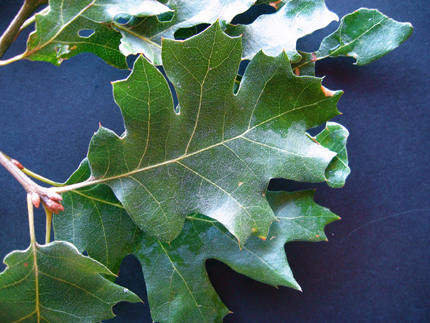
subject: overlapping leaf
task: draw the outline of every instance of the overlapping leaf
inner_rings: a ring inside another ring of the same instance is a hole
[[[83,14],[84,17],[100,23],[107,22],[111,22],[117,15],[132,16],[136,17],[153,16],[159,15],[168,12],[172,11],[169,7],[155,0],[129,0],[125,1],[121,0],[96,0]]]
[[[82,252],[86,250],[90,256],[103,264],[114,273],[118,273],[120,265],[124,257],[130,253],[136,244],[142,237],[142,232],[132,221],[109,187],[102,184],[64,193],[62,194],[65,211],[55,216],[53,220],[56,239],[67,241],[73,244]],[[84,160],[78,169],[65,184],[73,184],[90,178],[90,172],[88,161]]]
[[[285,255],[284,244],[290,241],[321,241],[326,239],[323,229],[325,225],[339,218],[325,208],[319,206],[313,202],[314,191],[305,191],[292,193],[267,191],[267,198],[278,220],[273,223],[266,241],[251,236],[241,251],[237,240],[220,223],[204,216],[195,214],[187,217],[184,228],[179,237],[169,244],[145,235],[139,241],[135,240],[135,255],[139,260],[143,268],[153,320],[161,323],[170,322],[222,322],[222,318],[229,313],[210,283],[205,267],[205,260],[211,258],[222,261],[238,272],[257,280],[275,286],[284,286],[300,289],[292,274]],[[116,216],[118,212],[119,202],[111,198],[105,199],[99,195],[96,189],[86,190],[85,195],[72,190],[69,194],[76,194],[82,205],[80,212],[91,214],[94,207],[90,204],[95,203],[101,211],[111,215],[109,227],[121,226],[124,218]],[[94,237],[88,236],[88,227],[99,225],[99,220],[91,216],[85,218],[71,212],[54,216],[56,220],[65,216],[74,224],[78,218],[83,224],[76,227],[68,238],[92,241],[96,239],[117,241],[116,231],[109,229],[102,233],[94,232]],[[84,162],[68,183],[86,179],[88,165]],[[63,234],[71,227],[62,220],[55,225],[56,234]],[[122,236],[126,237],[134,234],[135,227],[122,228]],[[66,209],[72,209],[75,204],[69,197],[64,200]],[[104,254],[95,254],[96,259],[106,264]],[[118,246],[118,254],[122,249],[124,257],[128,252],[123,244]]]
[[[253,231],[261,237],[266,237],[274,215],[264,196],[270,177],[283,177],[300,181],[316,182],[325,180],[325,169],[336,154],[311,140],[305,134],[306,129],[316,126],[339,114],[335,106],[342,92],[322,92],[321,79],[309,77],[300,78],[293,75],[289,61],[284,53],[274,58],[260,53],[249,63],[237,95],[233,93],[234,81],[241,58],[240,38],[231,38],[223,33],[217,22],[203,33],[184,42],[166,40],[163,45],[163,60],[166,73],[176,88],[180,107],[174,112],[170,91],[162,74],[142,57],[137,62],[129,79],[114,84],[114,95],[124,117],[126,132],[121,138],[106,128],[100,128],[91,141],[88,156],[93,177],[110,186],[135,223],[150,235],[169,242],[180,233],[186,215],[193,213],[203,214],[219,221],[243,243]]]
[[[122,28],[118,26],[123,36],[121,47],[121,52],[127,56],[131,54],[143,54],[155,64],[161,64],[161,42],[163,38],[174,39],[174,33],[180,29],[184,29],[204,23],[212,24],[218,19],[224,24],[229,23],[235,16],[247,10],[255,1],[251,0],[170,0],[165,4],[175,12],[169,21],[163,21],[156,17],[146,17],[135,23],[131,26]]]
[[[336,188],[344,186],[346,179],[350,173],[350,169],[348,165],[348,159],[346,147],[346,143],[349,133],[347,129],[338,123],[332,122],[327,122],[326,128],[319,134],[315,138],[315,140],[325,147],[337,153],[329,165],[326,170],[326,177],[329,186]]]
[[[126,60],[119,50],[121,35],[109,25],[117,14],[132,14],[136,16],[142,16],[148,14],[157,14],[171,10],[157,1],[131,1],[126,3],[114,0],[87,0],[66,2],[58,0],[51,0],[48,12],[36,15],[36,29],[29,37],[26,51],[21,58],[39,61],[46,61],[59,65],[64,60],[83,52],[91,52],[97,55],[110,64],[119,68],[127,68]],[[82,34],[82,31],[90,31],[91,35]]]
[[[296,43],[298,39],[315,31],[325,27],[331,22],[338,19],[337,15],[328,10],[323,0],[292,0],[283,5],[276,13],[268,15],[263,15],[259,17],[251,25],[245,25],[229,26],[226,30],[227,34],[235,36],[243,34],[244,58],[251,58],[262,49],[268,55],[274,56],[278,55],[281,51],[285,50],[291,61],[295,61],[300,60],[300,56],[296,50]]]
[[[140,302],[139,298],[129,290],[114,284],[105,279],[100,275],[113,275],[106,267],[94,260],[84,256],[70,243],[57,241],[46,245],[32,244],[26,251],[15,251],[7,255],[3,262],[8,266],[0,275],[0,304],[1,322],[47,322],[51,323],[66,322],[93,322],[114,317],[112,306],[121,301]]]
[[[278,220],[273,223],[266,242],[252,236],[241,251],[237,241],[224,227],[214,220],[198,215],[188,217],[182,234],[170,244],[148,238],[143,240],[139,250],[135,254],[141,262],[147,284],[148,298],[150,304],[152,316],[155,321],[172,323],[181,321],[188,322],[222,322],[222,318],[229,312],[212,287],[208,278],[204,263],[206,259],[213,258],[224,262],[236,271],[254,279],[275,286],[284,286],[300,289],[293,276],[285,256],[284,243],[295,240],[308,241],[320,241],[326,239],[323,228],[327,224],[339,218],[328,210],[313,203],[313,190],[295,193],[279,192],[268,192],[267,196]]]

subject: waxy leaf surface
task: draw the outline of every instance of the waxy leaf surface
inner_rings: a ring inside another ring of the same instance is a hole
[[[85,12],[83,15],[87,18],[97,22],[110,22],[115,19],[117,15],[140,17],[147,16],[156,16],[167,12],[172,11],[169,7],[155,0],[129,0],[125,1],[121,0],[96,0]]]
[[[327,122],[326,128],[319,134],[315,138],[315,140],[325,147],[337,153],[329,165],[326,170],[326,176],[328,185],[334,188],[339,188],[344,186],[346,179],[350,173],[350,169],[348,165],[348,160],[346,144],[349,133],[347,129],[338,123],[332,122]]]
[[[140,302],[139,298],[129,290],[108,281],[100,275],[113,275],[106,267],[94,260],[82,255],[71,243],[58,241],[45,245],[32,244],[26,251],[14,251],[5,257],[4,262],[8,267],[0,274],[0,304],[1,322],[46,322],[50,323],[73,322],[94,322],[114,317],[112,306],[121,301]]]
[[[149,237],[143,239],[139,248],[134,254],[141,262],[147,286],[148,298],[153,320],[161,323],[188,322],[222,322],[222,318],[229,313],[211,285],[205,267],[205,260],[211,258],[220,260],[236,271],[261,282],[275,286],[284,286],[300,289],[292,274],[285,255],[284,244],[293,240],[309,241],[327,240],[323,230],[325,225],[338,219],[338,217],[325,208],[319,206],[313,202],[313,190],[295,193],[279,192],[268,192],[267,196],[278,220],[273,223],[266,242],[254,236],[248,240],[241,251],[236,239],[220,223],[200,215],[187,216],[184,229],[180,236],[169,244]]]
[[[98,261],[104,265],[116,275],[119,271],[120,265],[124,257],[130,253],[136,244],[142,237],[143,233],[133,222],[121,204],[115,197],[111,189],[107,185],[100,184],[68,192],[62,194],[65,210],[58,215],[54,216],[53,221],[56,239],[70,242],[81,252],[86,250],[89,256]],[[91,173],[89,168],[88,161],[84,160],[78,169],[65,184],[74,184],[88,179]]]
[[[118,27],[123,37],[121,47],[121,52],[127,56],[131,54],[144,54],[149,60],[158,65],[162,64],[161,53],[161,42],[163,38],[168,39],[174,39],[175,32],[182,28],[186,29],[203,23],[212,24],[218,19],[224,24],[228,24],[235,16],[247,10],[256,1],[250,0],[169,0],[165,4],[174,11],[173,16],[167,21],[160,20],[160,17],[148,17],[141,19],[129,26]]]
[[[230,35],[234,36],[243,35],[244,58],[251,58],[262,49],[267,55],[275,56],[285,50],[291,61],[295,61],[300,60],[300,56],[296,50],[296,43],[298,39],[315,31],[325,27],[331,22],[338,19],[337,15],[327,9],[324,0],[293,0],[288,2],[275,13],[271,14],[262,15],[255,20],[252,24],[246,25],[229,26],[225,31]]]
[[[201,34],[183,42],[166,40],[163,45],[163,61],[167,75],[175,87],[179,102],[178,110],[174,111],[169,87],[163,76],[155,67],[142,57],[137,60],[132,74],[128,79],[114,84],[114,95],[124,117],[126,132],[120,137],[102,126],[92,139],[88,155],[94,183],[104,183],[110,186],[135,223],[147,233],[165,241],[171,241],[180,234],[186,215],[193,213],[200,213],[217,220],[238,238],[242,245],[252,232],[265,238],[275,217],[264,195],[270,178],[281,177],[299,181],[318,182],[325,180],[325,169],[336,154],[307,138],[306,129],[316,126],[339,114],[335,106],[342,92],[333,92],[329,95],[322,91],[321,79],[309,77],[300,78],[293,75],[289,61],[284,53],[276,57],[269,57],[260,52],[248,65],[237,94],[233,93],[234,82],[241,58],[241,38],[231,38],[223,33],[218,22]]]
[[[324,38],[318,51],[315,53],[318,58],[330,56],[330,57],[345,56],[355,57],[357,65],[363,65],[368,64],[382,57],[403,43],[412,34],[413,28],[410,23],[400,23],[384,15],[377,10],[362,8],[342,18],[339,28],[332,34]]]

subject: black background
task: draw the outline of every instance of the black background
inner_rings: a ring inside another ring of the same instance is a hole
[[[210,278],[221,298],[233,313],[223,320],[230,323],[301,322],[430,322],[430,264],[429,135],[429,27],[430,5],[428,0],[407,1],[401,0],[326,0],[327,7],[341,17],[361,7],[376,8],[395,20],[412,22],[415,31],[408,41],[387,56],[367,66],[354,66],[351,58],[327,59],[317,64],[317,76],[326,76],[323,84],[332,90],[343,89],[345,93],[337,107],[344,114],[334,119],[349,129],[348,150],[352,172],[344,188],[335,190],[324,184],[317,184],[316,201],[341,216],[342,220],[326,227],[329,243],[291,243],[285,246],[289,261],[296,278],[303,289],[302,293],[286,288],[275,289],[236,273],[222,263],[211,259],[206,263]],[[95,55],[83,54],[64,62],[59,68],[44,62],[20,61],[0,68],[0,150],[23,163],[27,168],[57,181],[65,181],[86,155],[89,140],[98,127],[99,122],[120,134],[123,130],[122,117],[112,98],[110,81],[126,78],[129,72],[110,67]],[[19,184],[4,169],[0,169],[0,257],[15,249],[27,249],[29,242],[25,193]],[[114,308],[118,316],[110,322],[151,322],[142,273],[137,261],[129,255],[121,268],[119,283],[130,288],[145,300],[145,305],[122,303]],[[322,38],[338,28],[333,22],[328,28],[298,41],[298,48],[309,51],[317,49]],[[21,1],[0,1],[0,32],[4,30],[18,10]],[[20,54],[25,49],[26,31],[8,52],[5,58]],[[44,242],[44,214],[38,210],[36,220],[37,241]],[[312,187],[284,182],[276,186],[286,189]]]

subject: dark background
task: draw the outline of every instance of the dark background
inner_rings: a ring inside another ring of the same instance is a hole
[[[296,278],[303,289],[302,293],[286,288],[275,289],[236,273],[222,263],[211,259],[206,263],[210,278],[221,298],[233,313],[224,319],[224,323],[307,322],[430,322],[430,264],[429,135],[429,29],[430,3],[426,0],[409,1],[399,0],[326,0],[327,7],[341,17],[361,7],[376,8],[395,20],[411,22],[415,29],[410,39],[390,54],[367,66],[355,66],[350,58],[328,59],[317,63],[317,76],[326,76],[323,84],[332,90],[343,89],[345,93],[337,107],[344,114],[333,119],[350,129],[348,150],[352,172],[344,188],[334,190],[323,184],[317,186],[316,201],[341,216],[342,220],[329,225],[326,230],[329,243],[291,243],[285,246],[289,261]],[[110,81],[126,78],[129,72],[121,71],[107,65],[95,55],[81,54],[57,67],[45,62],[20,61],[0,68],[0,150],[20,161],[29,169],[57,181],[65,181],[86,155],[89,141],[100,123],[120,134],[123,130],[122,117],[112,98]],[[25,191],[4,169],[0,169],[0,258],[15,249],[26,249],[29,244]],[[125,259],[118,282],[137,293],[144,300],[146,296],[142,272],[137,261],[130,256]],[[151,322],[147,300],[144,305],[121,303],[113,309],[119,316],[111,322]],[[299,41],[297,48],[310,51],[317,49],[322,38],[336,29],[338,23],[332,23],[329,27]],[[0,32],[4,30],[19,9],[21,1],[0,1]],[[24,51],[27,32],[22,35],[4,57],[9,58]],[[44,241],[44,215],[38,210],[36,231],[38,241]],[[287,189],[311,187],[283,182],[280,187]]]

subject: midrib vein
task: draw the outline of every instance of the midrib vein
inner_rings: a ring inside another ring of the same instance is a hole
[[[203,90],[205,83],[207,77],[211,69],[210,64],[211,66],[211,58],[213,54],[214,47],[215,45],[216,33],[214,33],[214,38],[212,44],[211,52],[208,59],[208,67],[205,76],[204,76],[201,84],[200,85],[199,107],[198,108],[196,119],[193,131],[188,142],[184,155],[187,155],[189,147],[191,143],[196,132],[197,127],[199,122],[200,114],[202,105],[203,97]]]
[[[201,310],[199,305],[197,301],[186,280],[185,279],[176,267],[169,254],[165,248],[160,240],[157,240],[159,244],[163,250],[170,262],[174,270],[179,276],[184,283],[187,289],[197,308],[198,309],[201,316],[204,320],[206,323],[207,321]]]
[[[36,309],[37,319],[37,323],[40,323],[41,315],[39,305],[40,305],[39,292],[39,280],[38,282],[39,276],[39,272],[37,260],[37,254],[36,249],[37,245],[35,241],[32,241],[32,247],[34,272],[35,276],[35,283]]]
[[[294,108],[283,113],[277,115],[264,121],[245,131],[241,134],[235,137],[228,139],[207,147],[191,153],[185,154],[176,158],[152,165],[146,167],[138,168],[128,172],[113,176],[100,178],[101,179],[89,180],[84,182],[68,185],[60,187],[51,188],[51,190],[58,193],[62,193],[73,190],[97,184],[105,183],[114,180],[123,178],[128,177],[135,174],[160,167],[179,162],[185,159],[196,155],[227,143],[241,138],[250,141],[250,139],[243,137],[248,133],[264,124],[265,124],[287,114],[313,105],[318,105],[319,103],[332,99],[330,98],[325,98],[325,99],[314,103]],[[279,148],[265,145],[269,148],[279,150]],[[108,171],[109,165],[106,171]],[[259,143],[257,144],[264,145]]]

